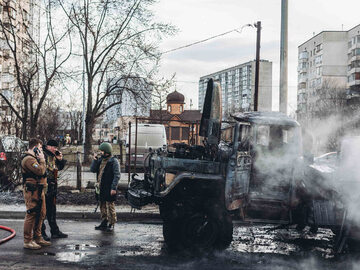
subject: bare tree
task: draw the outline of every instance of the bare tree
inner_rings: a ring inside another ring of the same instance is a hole
[[[108,83],[111,78],[122,78],[134,76],[151,81],[151,77],[155,74],[159,56],[156,50],[158,43],[162,36],[173,32],[173,28],[166,24],[154,23],[152,12],[147,8],[155,2],[151,0],[133,0],[123,1],[108,0],[98,1],[82,0],[74,1],[58,0],[76,30],[81,48],[79,54],[82,58],[86,83],[87,100],[86,105],[85,129],[86,133],[85,144],[85,161],[88,161],[92,142],[92,135],[96,119],[104,114],[108,109],[121,103],[121,97],[116,103],[107,103],[106,99],[113,95],[119,95],[119,91],[130,90],[124,88],[114,87]]]
[[[53,0],[44,0],[37,5],[43,5],[44,15],[46,23],[40,34],[36,34],[33,30],[28,19],[28,15],[23,10],[14,16],[10,1],[2,1],[2,7],[5,12],[4,19],[0,19],[0,32],[4,38],[6,46],[10,52],[11,62],[14,68],[15,86],[9,90],[11,94],[10,96],[1,91],[0,96],[5,102],[17,119],[21,124],[21,136],[24,140],[29,136],[35,136],[38,125],[41,110],[48,94],[51,88],[60,74],[60,70],[63,65],[69,58],[71,54],[71,42],[69,29],[66,27],[61,30],[54,26],[53,17],[54,9]],[[59,47],[65,42],[69,42],[65,50]],[[43,36],[44,41],[40,44],[39,35]],[[22,36],[19,36],[18,29],[22,29]],[[16,97],[16,103],[12,102]]]
[[[37,136],[39,136],[43,141],[47,141],[47,140],[56,138],[58,134],[58,130],[62,129],[67,123],[61,117],[61,111],[60,106],[55,104],[52,99],[46,99],[40,114],[41,124],[37,129],[36,132]]]
[[[73,111],[69,111],[70,119],[70,126],[71,128],[70,133],[71,139],[72,137],[75,142],[75,140],[80,141],[83,127],[82,126],[82,112],[77,110],[71,110]]]
[[[304,125],[313,135],[317,146],[317,151],[321,152],[324,151],[335,151],[337,148],[339,139],[344,133],[344,124],[346,116],[345,112],[347,107],[346,98],[346,85],[342,84],[337,80],[328,78],[323,80],[321,87],[315,89],[307,95],[307,110],[306,119],[303,119]]]
[[[159,80],[155,83],[154,84],[152,95],[152,104],[153,109],[155,109],[159,110],[159,120],[162,121],[162,115],[163,117],[162,110],[166,102],[167,95],[171,92],[171,88],[174,84],[175,75],[174,73],[170,79],[163,78]]]

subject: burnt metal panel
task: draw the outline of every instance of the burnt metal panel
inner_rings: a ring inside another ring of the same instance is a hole
[[[248,122],[257,124],[268,125],[273,125],[296,126],[300,126],[298,122],[285,114],[284,114],[280,112],[243,112],[233,115],[234,119],[238,121]]]
[[[166,171],[173,172],[181,171],[188,172],[192,172],[208,174],[220,174],[220,162],[201,160],[183,159],[177,158],[161,157],[160,162],[156,167],[160,167]]]
[[[221,89],[220,84],[212,79],[208,80],[207,88],[205,98],[200,126],[200,130],[199,135],[207,138],[210,145],[211,144],[218,144],[220,140],[221,127],[222,113],[222,109]]]
[[[314,221],[315,225],[320,226],[332,226],[336,225],[336,222],[335,207],[334,203],[330,201],[313,201],[312,205],[312,209],[314,218]]]

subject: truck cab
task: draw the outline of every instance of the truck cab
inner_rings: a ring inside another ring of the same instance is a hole
[[[298,171],[302,166],[302,153],[300,125],[294,120],[279,112],[247,112],[233,115],[235,122],[234,129],[232,153],[229,159],[225,176],[226,180],[225,195],[227,209],[233,211],[239,209],[243,220],[253,221],[257,220],[277,223],[286,222],[291,222],[291,208],[294,198],[294,187]]]

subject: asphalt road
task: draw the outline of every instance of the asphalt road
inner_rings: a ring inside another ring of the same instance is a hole
[[[301,234],[292,229],[286,230],[267,231],[272,226],[244,226],[237,224],[234,228],[234,240],[229,248],[224,251],[202,254],[196,254],[187,252],[172,254],[168,252],[163,242],[161,224],[129,223],[118,222],[115,233],[105,233],[93,230],[97,222],[91,221],[60,220],[59,225],[64,232],[69,233],[69,238],[53,240],[53,246],[36,251],[24,250],[22,246],[23,242],[22,232],[23,220],[0,220],[0,225],[9,226],[17,230],[17,236],[12,240],[0,246],[0,269],[30,269],[34,270],[53,269],[195,269],[273,269],[277,270],[294,269],[340,269],[344,270],[353,269],[360,269],[360,256],[356,253],[345,254],[340,256],[332,256],[333,234],[327,230],[320,230],[317,236],[305,233]],[[0,230],[0,238],[4,237],[9,234]]]

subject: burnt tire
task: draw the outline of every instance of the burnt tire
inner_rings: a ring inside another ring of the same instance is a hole
[[[163,234],[164,240],[167,246],[170,251],[177,251],[182,249],[182,242],[180,236],[181,225],[180,221],[174,221],[164,221],[163,224]]]
[[[186,218],[182,221],[181,228],[181,240],[185,248],[206,249],[210,249],[214,247],[217,240],[219,236],[219,222],[214,218],[204,213],[197,213],[193,215]]]
[[[217,201],[209,201],[204,204],[203,210],[193,214],[183,219],[181,226],[181,240],[184,246],[188,248],[203,249],[207,250],[210,249],[224,249],[228,247],[232,241],[233,227],[232,220],[225,208],[224,204]]]
[[[232,219],[230,215],[227,211],[224,203],[216,202],[214,202],[209,204],[211,208],[212,209],[208,211],[212,217],[213,218],[217,220],[219,231],[217,238],[213,246],[217,249],[224,249],[228,247],[231,243],[233,238],[233,226]]]

